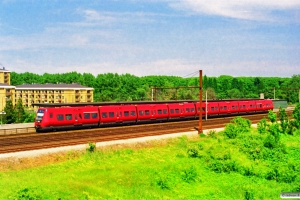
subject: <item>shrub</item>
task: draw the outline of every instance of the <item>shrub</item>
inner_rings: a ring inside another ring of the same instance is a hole
[[[37,188],[26,188],[22,189],[18,191],[13,199],[28,200],[26,199],[31,200],[40,200],[44,199],[43,195],[43,191]]]
[[[226,137],[231,139],[236,138],[239,133],[246,133],[250,131],[251,125],[251,121],[247,119],[245,119],[241,117],[237,117],[230,121],[232,122],[228,124],[225,127],[224,133]]]
[[[267,123],[266,118],[263,118],[262,120],[258,122],[257,127],[257,129],[260,134],[264,134],[267,133]]]
[[[162,189],[167,189],[167,190],[171,189],[172,182],[170,176],[167,174],[160,173],[156,179],[156,181],[155,181],[157,186]]]
[[[221,160],[213,159],[208,166],[212,171],[220,173],[224,172],[229,173],[235,171],[235,172],[239,171],[239,167],[236,162],[235,160]]]
[[[213,138],[217,138],[217,134],[216,130],[209,130],[208,135],[208,137]]]
[[[281,182],[290,183],[294,182],[297,176],[297,172],[296,172],[293,170],[286,167],[273,166],[275,167],[269,171],[266,176],[266,179],[269,180],[276,180],[277,182]]]
[[[224,131],[224,135],[228,138],[232,139],[236,138],[237,134],[238,136],[238,131],[235,126],[236,125],[230,124],[226,124]]]
[[[278,143],[280,139],[280,129],[278,124],[277,123],[273,123],[275,124],[271,124],[269,127],[269,130],[268,131],[270,135],[274,136],[276,144],[277,143]]]
[[[198,175],[197,172],[196,168],[193,166],[189,168],[184,170],[182,174],[182,180],[188,183],[195,182]]]
[[[187,151],[188,157],[195,158],[199,156],[198,148],[197,150],[194,146],[193,148],[189,148]]]
[[[265,138],[264,142],[264,146],[268,148],[275,148],[277,145],[277,141],[276,143],[275,138],[273,135],[269,135]]]
[[[279,112],[279,117],[278,115],[280,122],[280,124],[282,133],[287,133],[287,129],[289,125],[289,121],[288,116],[285,110],[286,109],[284,109],[280,107]]]
[[[269,120],[273,123],[275,123],[277,121],[277,117],[276,113],[275,113],[271,110],[269,110],[268,115]]]
[[[295,108],[293,112],[293,117],[295,122],[294,123],[294,124],[296,128],[296,129],[300,129],[300,103],[298,103]]]
[[[90,152],[94,152],[96,149],[96,144],[94,143],[89,142],[88,144],[89,146],[90,147],[86,148],[86,151]]]
[[[246,189],[244,195],[244,199],[247,200],[253,200],[254,198],[254,194],[252,190],[250,190]]]

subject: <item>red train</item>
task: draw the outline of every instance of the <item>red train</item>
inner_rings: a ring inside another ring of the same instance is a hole
[[[98,127],[119,125],[126,124],[134,124],[152,122],[173,121],[177,120],[194,119],[199,118],[200,106],[200,102],[183,102],[179,103],[169,103],[157,104],[153,103],[145,104],[110,105],[98,106],[80,106],[74,107],[38,108],[37,115],[35,122],[35,127],[37,132],[65,129],[88,127]],[[250,113],[266,112],[273,109],[273,104],[272,100],[239,100],[237,101],[213,101],[207,103],[207,111],[206,108],[206,103],[202,103],[202,106],[203,118],[206,112],[209,117],[214,116],[240,115]]]

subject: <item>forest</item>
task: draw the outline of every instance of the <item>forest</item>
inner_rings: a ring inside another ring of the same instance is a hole
[[[113,101],[144,101],[153,99],[158,100],[184,100],[199,99],[199,75],[196,74],[196,77],[188,77],[186,78],[174,76],[149,76],[139,77],[129,74],[124,74],[110,73],[94,75],[89,73],[85,73],[81,74],[76,72],[72,72],[59,74],[53,74],[45,73],[41,75],[27,72],[23,73],[19,73],[11,72],[11,85],[17,86],[24,84],[68,83],[78,83],[82,85],[94,88],[94,102]],[[290,78],[274,77],[235,77],[228,75],[222,75],[218,77],[213,77],[203,76],[203,99],[206,99],[206,90],[208,99],[226,99],[249,98],[259,98],[261,93],[264,93],[264,98],[277,99],[285,99],[290,103],[295,103],[299,101],[300,78],[300,74],[294,75]]]

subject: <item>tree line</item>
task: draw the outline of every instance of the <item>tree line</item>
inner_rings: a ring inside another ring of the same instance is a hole
[[[78,83],[85,86],[94,88],[94,102],[114,101],[148,101],[153,99],[158,100],[195,100],[199,99],[199,77],[193,77],[185,78],[174,76],[149,76],[139,77],[129,74],[121,74],[113,73],[99,74],[95,76],[89,73],[85,73],[81,74],[76,72],[72,72],[59,74],[53,74],[45,73],[41,75],[28,72],[22,73],[11,72],[11,85],[18,86],[18,85],[27,84],[65,83],[69,84],[74,83]],[[294,75],[290,78],[270,77],[235,77],[227,75],[222,75],[218,77],[213,77],[203,76],[203,99],[206,99],[206,91],[208,99],[226,99],[249,98],[260,98],[260,93],[264,93],[265,98],[273,99],[275,94],[275,99],[285,99],[290,103],[295,103],[299,101],[300,74]],[[12,123],[33,122],[36,114],[31,110],[23,106],[20,98],[15,107],[10,100],[7,101],[4,110],[5,114],[1,114],[1,123]]]
[[[199,88],[193,88],[190,86],[199,86],[199,77],[193,77],[185,78],[174,76],[149,76],[139,77],[129,74],[124,74],[110,73],[94,75],[89,73],[85,73],[81,74],[76,72],[72,72],[59,74],[53,74],[45,73],[41,75],[27,72],[23,73],[19,73],[11,72],[11,84],[15,86],[25,84],[67,83],[68,84],[75,83],[94,88],[94,102],[105,101],[142,101],[154,99],[159,100],[174,100],[199,99]],[[299,101],[300,78],[300,74],[294,75],[290,78],[274,77],[235,77],[227,75],[222,75],[218,77],[213,77],[203,76],[203,90],[207,91],[207,95],[208,99],[225,99],[248,98],[259,98],[262,92],[265,98],[285,99],[290,103],[295,103]],[[205,99],[205,92],[203,92],[203,96]],[[153,90],[154,86],[158,89]]]

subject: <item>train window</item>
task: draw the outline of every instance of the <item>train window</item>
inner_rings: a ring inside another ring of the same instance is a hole
[[[227,110],[227,106],[224,106],[224,110]]]
[[[64,120],[64,118],[63,114],[58,114],[57,116],[57,120],[60,121]]]
[[[241,109],[244,107],[241,105],[240,108]]]
[[[44,110],[38,110],[37,113],[44,113],[46,111]]]
[[[165,114],[167,114],[167,109],[164,109],[163,112]]]
[[[139,114],[141,116],[145,115],[144,114],[144,111],[141,111],[140,109]]]
[[[107,112],[103,112],[102,114],[102,118],[107,118]]]
[[[50,118],[53,118],[53,113],[50,113]]]
[[[193,108],[192,107],[191,112],[195,112],[195,109]]]
[[[122,112],[121,113],[120,111],[119,116],[122,117]]]
[[[158,110],[158,114],[162,114],[162,110]]]
[[[145,110],[145,115],[150,115],[150,111],[149,110]]]
[[[236,106],[237,111],[238,110],[238,106]]]
[[[243,105],[243,108],[246,109],[246,105]]]
[[[152,110],[152,114],[155,115],[156,113],[155,109],[153,112]]]
[[[174,113],[174,109],[170,109],[170,113],[173,114]]]
[[[258,107],[261,108],[262,108],[262,104],[259,104]]]
[[[128,117],[129,115],[129,111],[124,111],[124,116]]]
[[[186,108],[186,112],[190,112],[190,108]]]
[[[232,106],[232,110],[235,110],[235,106]]]
[[[250,108],[252,108],[252,105],[250,105]]]
[[[112,118],[114,117],[114,112],[109,112],[109,117]]]
[[[175,109],[175,112],[178,113],[179,113],[179,109]]]
[[[131,116],[135,116],[136,114],[136,112],[135,111],[131,111]]]
[[[214,107],[216,108],[216,111],[218,111],[218,107]]]
[[[90,113],[84,113],[84,119],[90,119]]]
[[[66,120],[72,120],[72,114],[66,114],[65,116]]]
[[[211,109],[213,112],[215,108],[213,107],[211,107]]]
[[[98,113],[92,113],[92,118],[94,119],[98,118]]]
[[[205,108],[203,106],[202,109],[203,113],[205,110]]]
[[[223,110],[223,106],[222,107],[221,105],[220,110]]]

